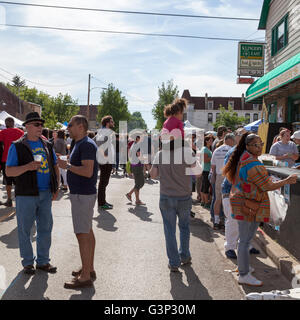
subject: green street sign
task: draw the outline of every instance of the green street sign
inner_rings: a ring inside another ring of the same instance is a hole
[[[238,76],[242,76],[261,77],[264,75],[264,55],[265,47],[263,43],[240,42],[238,52]]]

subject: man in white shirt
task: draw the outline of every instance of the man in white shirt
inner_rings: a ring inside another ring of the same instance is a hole
[[[224,178],[222,174],[222,170],[224,166],[224,160],[227,153],[235,144],[235,138],[234,134],[227,134],[224,139],[224,144],[215,150],[212,156],[211,165],[211,169],[215,177],[215,193],[214,216],[214,230],[220,229],[220,214],[222,202],[222,185]]]

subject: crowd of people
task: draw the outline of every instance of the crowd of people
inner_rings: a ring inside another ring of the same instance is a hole
[[[124,195],[131,203],[135,195],[135,205],[142,206],[146,204],[140,199],[140,192],[147,178],[160,179],[160,192],[159,207],[162,215],[169,269],[173,272],[178,272],[181,265],[191,264],[192,258],[189,247],[190,237],[190,218],[195,216],[192,210],[192,198],[193,186],[197,194],[197,199],[204,208],[209,209],[214,231],[225,230],[225,253],[227,257],[238,261],[239,283],[254,286],[261,286],[262,282],[251,275],[254,271],[249,264],[249,254],[260,252],[251,246],[251,241],[260,223],[269,222],[270,206],[267,192],[288,184],[296,184],[297,174],[280,181],[273,182],[263,164],[258,160],[264,144],[259,136],[240,127],[233,132],[224,126],[218,128],[216,137],[211,134],[204,135],[204,145],[199,150],[195,133],[190,141],[185,135],[183,124],[183,114],[187,104],[186,99],[176,99],[173,103],[165,107],[164,113],[166,118],[161,134],[157,137],[157,141],[145,133],[138,133],[133,137],[125,137],[126,143],[122,143],[124,137],[113,132],[115,124],[112,116],[108,115],[101,119],[102,130],[97,134],[88,131],[88,123],[86,117],[79,115],[73,116],[68,124],[67,131],[62,130],[54,131],[43,128],[45,122],[36,111],[28,114],[23,124],[25,131],[15,128],[13,118],[6,118],[6,128],[0,132],[0,140],[4,146],[2,156],[3,181],[6,186],[7,201],[1,205],[12,207],[12,185],[15,184],[16,210],[20,254],[22,258],[22,265],[26,274],[34,274],[36,268],[54,274],[58,269],[50,263],[51,234],[53,225],[52,214],[52,201],[58,198],[59,189],[70,192],[71,209],[74,232],[77,238],[82,265],[79,269],[72,272],[74,278],[63,286],[68,289],[90,287],[97,278],[94,266],[95,238],[92,227],[94,208],[97,201],[100,210],[113,210],[113,204],[108,203],[106,197],[106,189],[112,174],[118,175],[120,161],[125,175],[133,175],[135,185]],[[286,161],[288,166],[293,166],[299,159],[299,147],[291,139],[290,131],[282,127],[269,152],[280,161]],[[29,234],[35,222],[37,227],[37,258],[34,254]],[[176,225],[177,217],[180,234],[180,245],[178,249],[176,237]],[[296,143],[300,142],[300,132],[295,132],[292,137]],[[124,147],[126,151],[126,164],[121,160]],[[100,177],[97,189],[98,171],[100,169]]]

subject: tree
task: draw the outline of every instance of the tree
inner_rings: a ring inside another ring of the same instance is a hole
[[[165,121],[164,114],[164,107],[169,104],[170,104],[177,98],[179,94],[178,87],[173,85],[173,80],[168,80],[166,86],[164,82],[162,84],[161,88],[158,88],[158,94],[159,98],[154,107],[152,110],[152,115],[153,113],[154,118],[157,122],[156,125],[156,129],[161,130],[164,122]]]
[[[141,113],[139,112],[133,112],[128,122],[128,132],[132,131],[134,129],[142,129],[147,130],[147,126],[143,118]]]
[[[25,81],[21,81],[21,79],[19,76],[15,76],[12,81],[13,85],[7,83],[6,85],[9,90],[20,97],[20,99],[40,105],[42,108],[42,116],[49,128],[53,129],[60,127],[55,123],[60,122],[62,123],[66,121],[69,122],[72,117],[78,113],[79,109],[77,102],[70,95],[66,94],[59,93],[55,98],[46,93],[41,91],[39,91],[35,88],[30,88],[25,85]]]
[[[123,96],[121,91],[113,86],[113,84],[109,84],[107,89],[102,91],[100,103],[98,109],[97,121],[100,123],[102,118],[107,115],[111,115],[113,117],[115,124],[115,129],[117,133],[119,129],[119,121],[126,121],[130,120],[131,115],[128,109],[128,103],[127,99]]]
[[[12,80],[13,84],[14,87],[17,88],[24,87],[25,85],[25,80],[21,80],[21,77],[17,75],[15,76],[14,76]]]
[[[237,113],[236,113],[230,105],[228,108],[228,110],[226,110],[221,104],[220,106],[220,114],[216,121],[213,125],[215,130],[220,126],[225,126],[231,128],[232,130],[236,130],[237,127],[245,123],[245,118],[243,117],[239,117]]]

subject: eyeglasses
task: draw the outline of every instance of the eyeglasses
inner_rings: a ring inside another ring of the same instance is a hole
[[[42,123],[32,123],[32,125],[36,127],[41,127],[39,126],[44,127],[44,124]]]
[[[262,143],[254,144],[248,146],[255,146],[257,148],[265,146],[264,145],[263,141]]]

